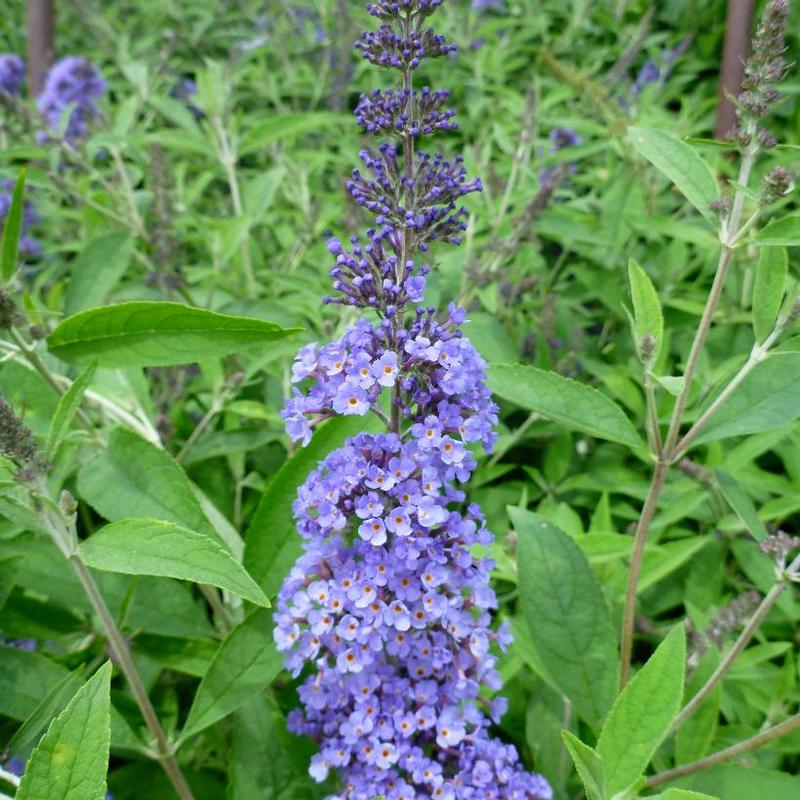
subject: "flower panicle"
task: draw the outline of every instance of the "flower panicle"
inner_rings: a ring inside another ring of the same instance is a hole
[[[424,304],[431,245],[459,244],[467,222],[462,197],[482,189],[481,180],[468,178],[463,158],[416,149],[420,138],[456,127],[446,90],[413,87],[412,75],[424,58],[449,54],[454,48],[427,26],[427,19],[445,0],[386,0],[367,7],[382,24],[355,45],[374,64],[401,70],[401,86],[364,94],[355,112],[357,124],[385,141],[361,153],[362,167],[353,171],[346,189],[372,221],[364,236],[328,240],[334,295],[325,300],[369,311],[333,343],[309,343],[297,354],[291,376],[296,386],[282,413],[290,437],[307,445],[318,425],[334,415],[377,415],[389,425],[388,433],[356,435],[324,459],[301,486],[293,509],[304,550],[279,590],[274,636],[289,671],[299,680],[300,707],[289,716],[290,730],[311,737],[320,745],[308,771],[318,782],[338,773],[342,788],[328,800],[423,800],[470,800],[489,796],[500,800],[550,800],[553,791],[542,777],[522,770],[515,747],[492,737],[490,729],[505,711],[505,699],[490,696],[501,687],[496,654],[512,641],[506,626],[491,623],[497,601],[489,579],[494,562],[474,550],[491,546],[492,538],[479,507],[468,503],[463,487],[476,469],[475,448],[492,449],[498,410],[486,385],[486,363],[461,330],[467,316],[452,304],[445,315]]]
[[[11,403],[5,398],[0,395],[0,453],[15,463],[19,467],[14,477],[21,482],[31,482],[49,469],[49,464],[41,455],[32,432],[20,419]]]
[[[743,145],[751,145],[755,133],[759,146],[767,148],[776,145],[775,137],[767,130],[759,127],[760,121],[767,116],[771,109],[782,97],[777,87],[787,72],[789,65],[784,56],[786,51],[785,37],[789,11],[788,0],[769,0],[765,8],[753,39],[751,53],[745,64],[742,90],[736,99],[737,113],[737,123],[732,136]]]

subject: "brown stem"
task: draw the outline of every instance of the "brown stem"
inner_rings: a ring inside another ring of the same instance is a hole
[[[620,689],[624,689],[629,678],[630,672],[633,637],[636,593],[649,527],[657,509],[658,501],[666,479],[669,464],[659,460],[654,471],[643,510],[637,525],[628,581],[622,628],[620,674]]]
[[[737,184],[730,215],[721,228],[722,248],[710,293],[691,348],[684,373],[684,385],[676,401],[663,450],[663,458],[658,458],[643,511],[636,529],[634,549],[626,594],[621,641],[621,659],[620,682],[623,689],[630,675],[636,595],[641,562],[648,533],[669,468],[676,458],[676,445],[680,431],[684,411],[687,404],[700,356],[713,322],[714,315],[718,307],[740,229],[747,189],[758,148],[755,126],[751,124],[748,130],[750,144],[742,157]]]

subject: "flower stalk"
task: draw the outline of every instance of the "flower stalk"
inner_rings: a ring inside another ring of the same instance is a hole
[[[754,348],[750,358],[731,383],[679,443],[680,432],[700,358],[720,302],[735,250],[744,228],[751,226],[752,218],[743,224],[742,219],[753,168],[757,157],[763,148],[774,144],[774,137],[758,125],[780,96],[774,87],[787,69],[783,58],[785,29],[788,12],[787,0],[769,0],[754,41],[753,52],[745,68],[744,90],[738,99],[738,126],[731,134],[742,150],[742,158],[729,214],[723,216],[720,234],[721,250],[712,285],[684,368],[684,384],[674,406],[662,452],[655,457],[655,466],[641,515],[637,524],[624,604],[620,649],[621,658],[620,685],[623,689],[630,678],[637,589],[647,537],[670,468],[681,456],[714,414],[765,355],[780,330],[780,326],[768,342]]]

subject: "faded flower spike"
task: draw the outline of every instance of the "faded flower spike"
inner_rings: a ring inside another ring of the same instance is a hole
[[[752,52],[745,65],[745,72],[741,92],[737,99],[738,128],[735,132],[737,139],[748,145],[759,121],[769,113],[770,107],[780,100],[781,95],[776,87],[786,73],[788,65],[784,57],[785,49],[785,36],[789,10],[787,0],[769,0],[765,9],[753,40]],[[758,136],[763,147],[774,146],[774,137],[767,131],[761,129]]]
[[[359,434],[326,458],[302,485],[293,509],[305,548],[279,592],[275,639],[294,677],[309,672],[298,690],[303,705],[289,716],[290,729],[314,738],[320,747],[309,771],[318,782],[337,774],[339,789],[329,800],[479,800],[549,800],[553,793],[544,778],[522,770],[515,748],[489,735],[507,707],[504,700],[490,695],[501,687],[495,652],[511,643],[506,627],[491,624],[497,601],[489,581],[494,562],[473,550],[491,545],[492,536],[477,505],[464,506],[466,494],[459,488],[476,470],[473,446],[493,447],[498,411],[485,384],[485,363],[461,330],[466,312],[452,305],[444,316],[423,305],[428,266],[420,259],[432,242],[459,243],[467,212],[458,204],[463,196],[482,189],[480,181],[467,179],[463,159],[415,151],[416,137],[454,126],[445,91],[412,88],[411,75],[422,57],[446,54],[453,48],[422,23],[443,0],[372,3],[367,9],[384,23],[377,33],[363,35],[357,46],[372,63],[402,70],[402,87],[362,97],[355,118],[369,132],[399,137],[360,154],[365,171],[355,170],[347,186],[355,201],[374,218],[364,238],[353,237],[348,245],[333,237],[327,247],[336,260],[331,272],[336,296],[327,300],[369,310],[376,323],[362,317],[336,343],[306,345],[294,361],[293,380],[298,386],[283,413],[289,435],[307,444],[316,425],[333,416],[376,414],[388,424],[386,434]]]

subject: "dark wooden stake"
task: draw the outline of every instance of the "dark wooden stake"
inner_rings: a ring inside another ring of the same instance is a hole
[[[735,109],[727,95],[737,96],[740,92],[744,71],[744,66],[749,50],[754,14],[755,0],[728,0],[725,40],[720,76],[719,96],[715,128],[715,136],[718,140],[725,137],[735,125]]]
[[[53,59],[54,45],[55,0],[27,0],[27,27],[28,33],[27,66],[28,90],[30,97],[37,97],[44,85],[45,77]]]

